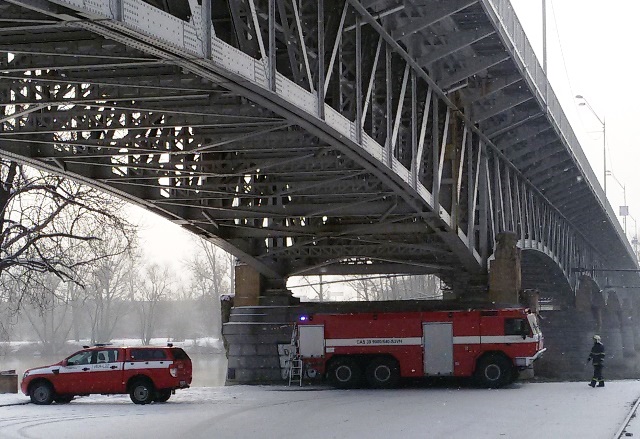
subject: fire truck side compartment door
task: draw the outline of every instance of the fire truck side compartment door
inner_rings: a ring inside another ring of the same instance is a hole
[[[302,357],[322,357],[324,354],[325,343],[324,336],[324,325],[298,325],[299,337],[299,352]]]
[[[453,339],[452,324],[445,322],[434,322],[432,323],[423,323],[424,357],[424,369],[425,375],[453,375]]]

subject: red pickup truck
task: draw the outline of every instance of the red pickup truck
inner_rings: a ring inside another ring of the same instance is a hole
[[[191,360],[184,350],[170,345],[166,347],[113,347],[109,345],[101,345],[86,348],[53,365],[30,369],[24,372],[21,384],[21,391],[30,398],[33,403],[43,405],[53,403],[69,403],[75,396],[93,394],[129,394],[135,404],[147,404],[153,402],[166,402],[176,389],[188,388],[192,381],[192,365]]]

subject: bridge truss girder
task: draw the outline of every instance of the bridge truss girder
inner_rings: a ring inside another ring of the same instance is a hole
[[[485,273],[497,233],[513,230],[520,238],[520,246],[546,252],[570,280],[572,267],[599,266],[615,259],[628,265],[626,256],[611,256],[621,250],[600,247],[585,237],[608,216],[605,209],[595,209],[586,225],[576,210],[563,211],[556,202],[565,199],[567,192],[589,190],[589,176],[582,170],[557,193],[555,185],[533,185],[553,169],[576,160],[567,149],[558,151],[553,139],[540,144],[541,133],[558,133],[545,114],[544,104],[504,42],[504,30],[492,20],[490,0],[459,0],[448,2],[325,0],[243,0],[185,1],[118,0],[121,9],[69,0],[0,0],[0,15],[15,17],[15,23],[0,22],[0,154],[101,187],[164,216],[225,248],[272,279],[307,273],[378,272],[437,273],[450,282],[460,273]],[[604,230],[603,238],[618,239],[615,228]],[[592,196],[585,204],[600,202]]]

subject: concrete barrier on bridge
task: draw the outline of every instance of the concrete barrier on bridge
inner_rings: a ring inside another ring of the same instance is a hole
[[[18,393],[18,377],[15,370],[9,370],[5,371],[0,371],[0,393]]]

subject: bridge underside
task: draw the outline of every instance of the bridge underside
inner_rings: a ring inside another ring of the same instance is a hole
[[[600,202],[592,173],[577,144],[569,147],[557,118],[548,116],[548,109],[562,113],[552,92],[542,95],[542,75],[531,51],[522,57],[509,46],[512,37],[497,16],[520,27],[504,1],[458,0],[447,2],[325,0],[321,1],[256,0],[202,1],[127,0],[117,12],[102,4],[87,6],[79,0],[2,0],[0,10],[0,154],[103,188],[161,215],[228,250],[270,280],[281,280],[296,274],[435,273],[453,286],[485,274],[496,236],[505,229],[516,233],[523,248],[534,248],[550,257],[568,282],[573,282],[571,267],[601,265],[608,261],[631,266],[616,222]]]
[[[566,309],[568,307],[573,307],[575,299],[573,286],[568,282],[566,277],[553,260],[543,253],[533,250],[527,250],[522,252],[521,270],[522,274],[522,290],[536,290],[540,292],[541,298],[544,302],[558,308]]]

